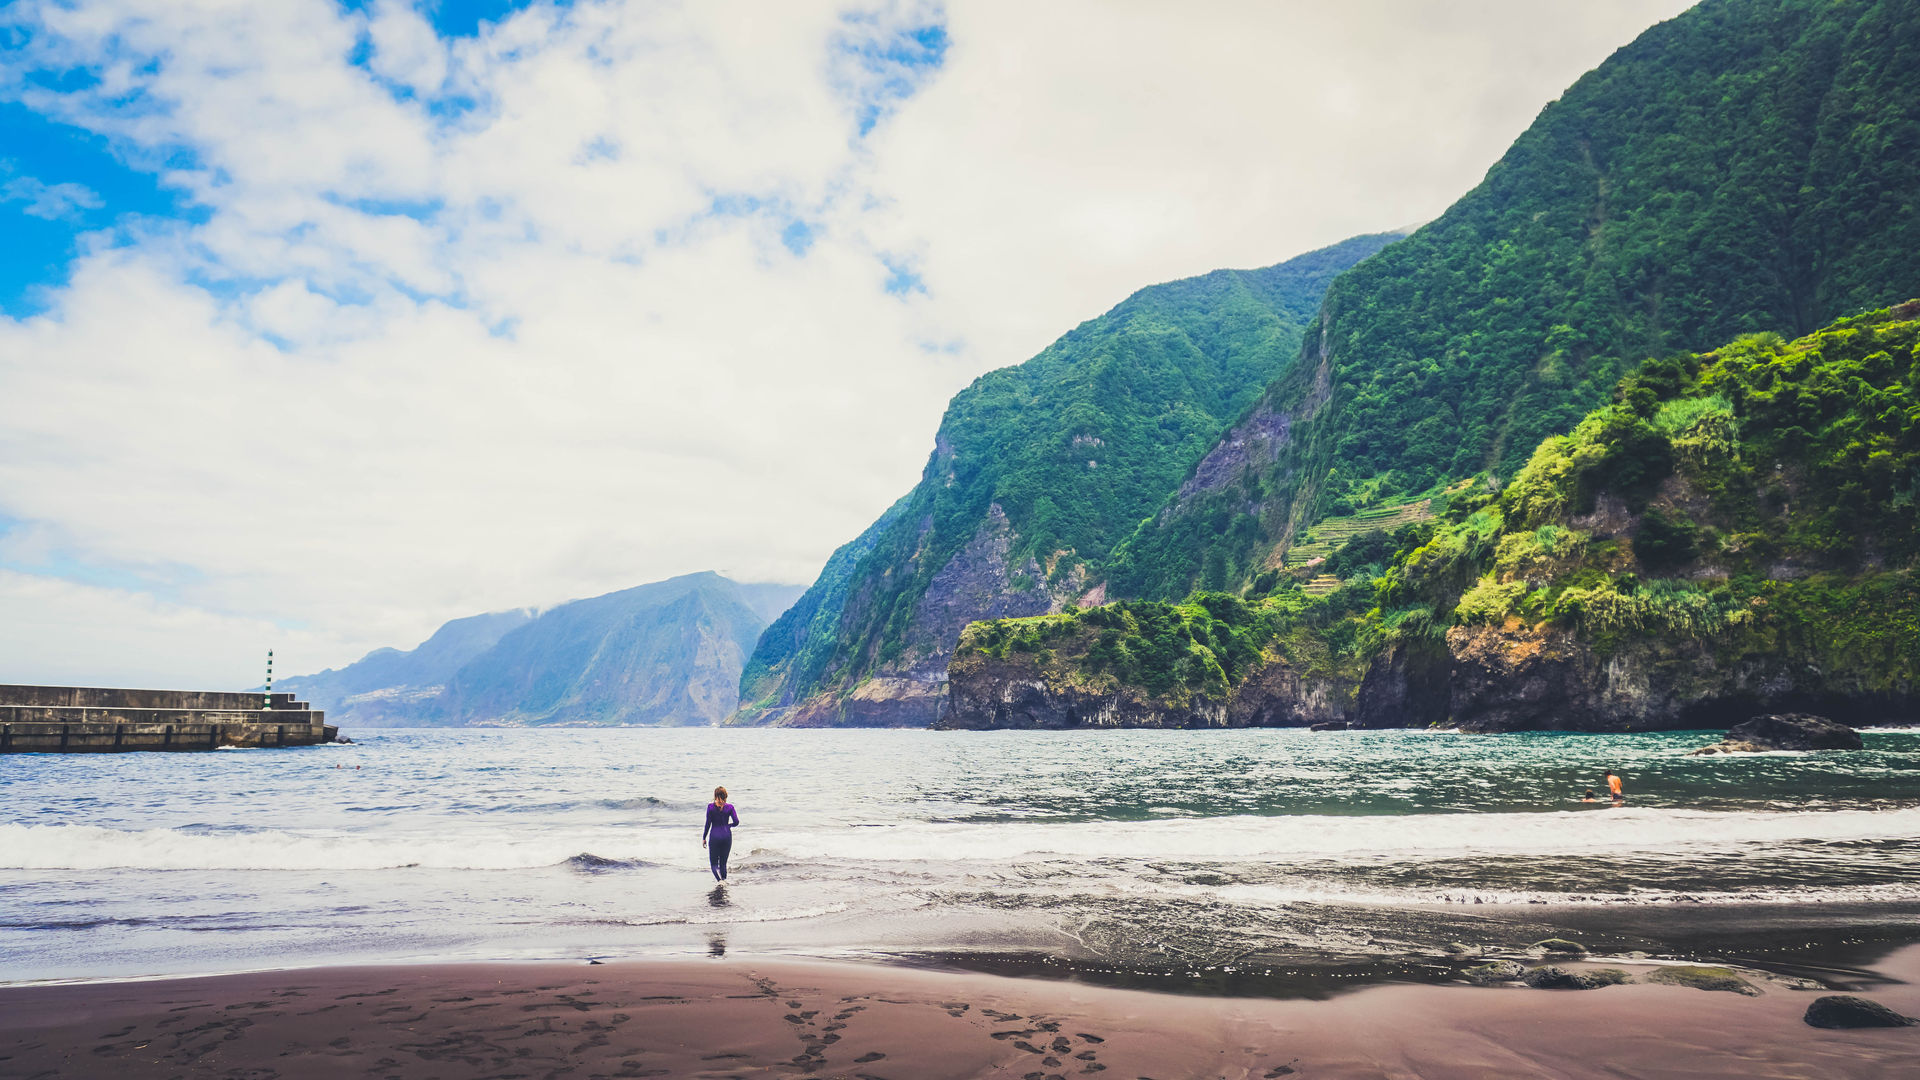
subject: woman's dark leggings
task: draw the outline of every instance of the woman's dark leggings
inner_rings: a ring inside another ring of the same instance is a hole
[[[727,864],[731,847],[731,836],[717,837],[710,840],[709,847],[710,867],[716,880],[725,880],[727,876]]]

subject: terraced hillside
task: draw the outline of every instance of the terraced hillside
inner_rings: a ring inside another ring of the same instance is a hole
[[[1345,516],[1326,518],[1309,528],[1300,540],[1282,550],[1282,566],[1312,566],[1355,537],[1370,532],[1393,533],[1405,526],[1433,518],[1433,497],[1415,501],[1380,507]]]

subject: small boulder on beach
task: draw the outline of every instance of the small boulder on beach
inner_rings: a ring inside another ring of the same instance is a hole
[[[1529,948],[1536,950],[1549,954],[1572,956],[1584,956],[1589,951],[1580,943],[1565,939],[1557,938],[1548,938],[1534,943]]]
[[[1626,982],[1626,973],[1615,969],[1602,969],[1582,971],[1569,970],[1549,965],[1527,970],[1520,980],[1528,986],[1537,989],[1556,989],[1589,990]]]
[[[1469,981],[1478,985],[1496,985],[1521,979],[1528,972],[1524,966],[1511,960],[1500,960],[1465,969],[1461,974]]]
[[[1806,1010],[1804,1020],[1808,1025],[1821,1028],[1840,1029],[1910,1026],[1920,1024],[1920,1020],[1897,1013],[1873,1001],[1849,995],[1832,995],[1816,999]]]
[[[1721,967],[1683,965],[1659,968],[1647,977],[1646,981],[1691,987],[1699,990],[1733,992],[1748,996],[1759,996],[1761,991],[1730,969]]]
[[[1731,728],[1722,742],[1693,751],[1693,755],[1763,752],[1767,751],[1858,750],[1864,746],[1860,735],[1852,729],[1829,719],[1809,714],[1772,714],[1754,717]]]

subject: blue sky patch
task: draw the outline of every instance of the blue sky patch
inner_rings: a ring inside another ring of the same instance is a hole
[[[533,5],[538,0],[438,0],[424,6],[424,12],[437,33],[443,37],[470,37],[477,36],[483,23],[498,23],[516,12]]]
[[[905,297],[916,293],[925,295],[927,291],[924,281],[907,260],[883,254],[880,259],[888,272],[888,276],[883,286],[886,292],[897,297]]]
[[[842,17],[843,30],[836,42],[836,85],[853,109],[858,136],[865,137],[891,112],[925,85],[944,64],[950,41],[944,21],[944,12],[935,8],[928,22],[902,27],[886,26],[875,13],[850,13]]]
[[[50,120],[21,104],[0,101],[0,193],[0,249],[7,253],[0,261],[0,313],[18,318],[44,310],[44,291],[65,283],[82,234],[121,226],[141,216],[205,221],[205,209],[192,204],[184,192],[161,185],[157,174],[127,165],[102,136]]]
[[[794,219],[783,228],[780,235],[783,244],[795,257],[804,257],[814,242],[817,229],[804,221]]]

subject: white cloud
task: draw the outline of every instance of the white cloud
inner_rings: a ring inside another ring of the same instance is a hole
[[[377,644],[411,645],[447,617],[581,596],[706,567],[749,579],[801,580],[916,479],[946,397],[983,369],[1015,362],[1143,284],[1226,265],[1263,265],[1345,236],[1431,217],[1471,184],[1548,98],[1679,0],[1593,4],[1515,0],[1448,8],[1373,0],[1346,5],[970,4],[948,8],[950,51],[937,74],[891,59],[887,44],[934,13],[897,4],[851,21],[829,4],[541,3],[469,39],[444,43],[403,3],[352,13],[325,1],[103,0],[75,7],[18,0],[14,17],[39,23],[29,56],[8,61],[18,96],[46,114],[108,134],[133,160],[162,161],[208,210],[208,218],[84,257],[46,315],[0,323],[0,517],[26,523],[0,538],[0,563],[37,570],[0,579],[0,610],[35,612],[37,630],[7,643],[16,680],[231,682],[273,638],[292,672],[338,664]],[[63,95],[19,81],[26,65],[91,67],[99,85]],[[109,631],[120,641],[91,676],[71,660]],[[76,565],[114,574],[113,591],[56,580]],[[925,293],[884,291],[900,264],[922,277]],[[811,239],[801,256],[781,236],[798,221]]]
[[[0,570],[0,663],[0,683],[21,682],[60,685],[97,685],[103,672],[112,673],[112,685],[170,689],[182,685],[181,672],[192,672],[208,686],[236,689],[259,685],[265,673],[265,642],[277,640],[311,656],[351,648],[351,642],[306,631],[288,632],[262,619],[223,615],[196,607],[172,603],[141,593]],[[275,672],[285,674],[282,649]]]
[[[0,202],[23,202],[22,212],[41,219],[56,220],[76,216],[80,210],[102,207],[104,203],[98,194],[83,185],[67,182],[50,185],[34,177],[16,177],[0,185]]]

